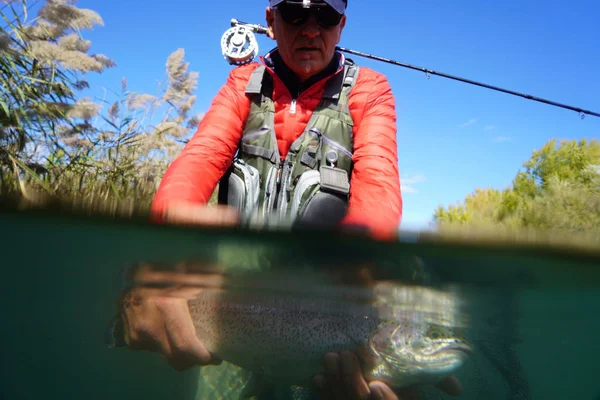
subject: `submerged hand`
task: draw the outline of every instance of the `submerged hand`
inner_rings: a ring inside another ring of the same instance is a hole
[[[339,400],[343,399],[380,400],[417,400],[420,396],[416,389],[411,388],[394,391],[385,383],[378,381],[367,382],[363,376],[359,360],[353,352],[345,351],[339,354],[335,353],[326,354],[324,360],[325,374],[315,376],[313,382],[318,391],[324,399]],[[462,389],[460,383],[454,376],[450,376],[436,386],[444,392],[452,396],[459,396]]]
[[[135,289],[124,296],[121,308],[121,316],[124,328],[125,342],[130,349],[139,350],[155,351],[161,353],[167,358],[168,362],[174,369],[181,371],[197,365],[217,365],[222,362],[210,353],[198,337],[193,324],[185,296],[169,295],[162,294],[148,289]],[[154,217],[167,223],[189,225],[224,226],[234,226],[238,224],[238,215],[234,208],[219,205],[211,207],[201,204],[196,204],[185,202],[178,202],[164,207],[160,213]],[[158,280],[173,280],[176,276],[159,276]],[[186,279],[191,279],[191,275],[183,275],[184,285]]]
[[[126,343],[129,348],[135,350],[143,350],[160,352],[167,358],[169,364],[178,371],[184,370],[197,365],[218,365],[221,361],[211,354],[197,336],[189,311],[186,298],[173,296],[158,296],[148,289],[135,289],[127,294],[124,298],[122,308],[122,316]]]

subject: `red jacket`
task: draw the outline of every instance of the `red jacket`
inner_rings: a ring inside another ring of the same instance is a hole
[[[342,224],[357,224],[367,227],[373,236],[381,238],[394,237],[400,224],[402,209],[397,151],[395,102],[389,83],[384,76],[368,68],[361,67],[349,99],[349,107],[354,123],[353,132],[354,140],[353,167],[348,212]],[[245,92],[247,81],[258,63],[254,62],[233,69],[224,85],[217,94],[193,137],[166,171],[153,202],[152,211],[159,214],[168,203],[183,201],[202,204],[207,203],[218,182],[230,165],[241,137],[250,106],[250,101]],[[284,158],[295,139],[301,135],[311,116],[312,111],[319,103],[327,78],[322,79],[305,90],[297,97],[295,114],[290,114],[291,93],[271,68],[266,68],[274,77],[273,99],[275,103],[275,129],[280,155]]]

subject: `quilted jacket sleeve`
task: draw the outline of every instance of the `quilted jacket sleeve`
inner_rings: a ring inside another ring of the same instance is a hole
[[[226,82],[215,97],[208,111],[200,123],[196,132],[180,154],[169,166],[161,182],[152,204],[152,211],[157,219],[167,205],[179,202],[202,204],[207,203],[217,184],[230,165],[239,143],[243,131],[243,127],[249,111],[249,98],[244,94],[248,78],[257,64],[253,63],[233,69]]]
[[[366,227],[374,237],[382,239],[395,237],[402,217],[402,206],[396,136],[396,117],[395,102],[388,80],[382,75],[367,68],[361,68],[354,88],[351,94],[349,106],[355,123],[354,132],[354,168],[351,180],[350,200],[348,213],[343,222],[344,225],[358,225]]]

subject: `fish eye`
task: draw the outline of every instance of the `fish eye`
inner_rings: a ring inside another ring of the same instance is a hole
[[[453,331],[453,330],[443,326],[437,325],[430,325],[430,326],[427,332],[427,336],[431,339],[449,338],[453,338],[455,335]]]
[[[427,335],[429,338],[434,339],[438,339],[441,335],[440,328],[439,326],[431,325],[428,330]]]

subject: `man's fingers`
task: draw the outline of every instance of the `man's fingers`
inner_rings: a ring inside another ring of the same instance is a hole
[[[314,376],[312,380],[313,385],[317,393],[319,394],[320,398],[327,399],[329,398],[329,394],[328,390],[327,383],[325,376],[323,374],[319,374],[315,376]]]
[[[133,350],[163,351],[164,344],[167,340],[165,335],[161,333],[161,323],[156,314],[149,311],[149,303],[138,297],[136,293],[133,293],[123,300],[123,311],[121,315],[123,322],[125,341],[128,347]]]
[[[417,387],[402,388],[396,392],[383,382],[375,381],[367,382],[364,377],[359,359],[354,353],[347,351],[339,353],[327,353],[324,358],[324,374],[313,376],[313,385],[320,396],[326,399],[348,399],[383,400],[418,400],[422,397]],[[451,375],[435,386],[450,396],[459,396],[462,390],[461,384],[455,376]]]
[[[203,205],[184,203],[179,203],[168,206],[162,214],[162,218],[170,223],[181,224],[195,224],[213,226],[234,226],[238,224],[239,220],[239,216],[236,210],[231,207],[222,205],[211,207]]]
[[[124,326],[125,340],[129,348],[136,350],[143,350],[159,352],[167,359],[169,365],[177,371],[182,371],[196,365],[220,364],[221,360],[214,357],[197,337],[195,328],[190,316],[186,300],[179,298],[152,296],[145,292],[134,291],[123,300],[122,315]]]
[[[370,395],[369,400],[401,400],[394,392],[391,388],[382,382],[376,381],[372,381],[369,383]]]
[[[353,352],[345,351],[340,354],[334,353],[329,353],[325,355],[324,360],[325,374],[315,376],[313,380],[313,384],[322,397],[330,399],[356,399],[365,400],[369,398],[370,391],[368,385],[363,376],[361,367],[358,359]]]
[[[363,376],[363,373],[358,359],[354,353],[347,351],[343,351],[340,356],[342,371],[341,377],[344,385],[347,387],[347,391],[350,392],[350,399],[367,399],[370,393],[370,391],[367,383]]]
[[[435,385],[436,387],[447,394],[451,396],[459,396],[462,391],[462,386],[460,382],[454,375],[450,375],[450,376],[441,382]]]
[[[167,337],[171,350],[170,358],[174,368],[179,369],[186,369],[194,365],[219,364],[221,360],[216,360],[213,356],[197,337],[195,328],[189,314],[187,303],[183,300],[176,300],[170,299],[168,305],[168,310],[164,310],[165,319],[165,329]],[[159,309],[164,307],[164,303],[159,303]],[[176,308],[174,305],[174,301],[180,303]]]
[[[342,399],[346,398],[342,385],[341,372],[340,358],[339,354],[335,353],[327,353],[324,358],[325,378],[327,385],[328,394],[329,394],[328,398],[335,399]]]

